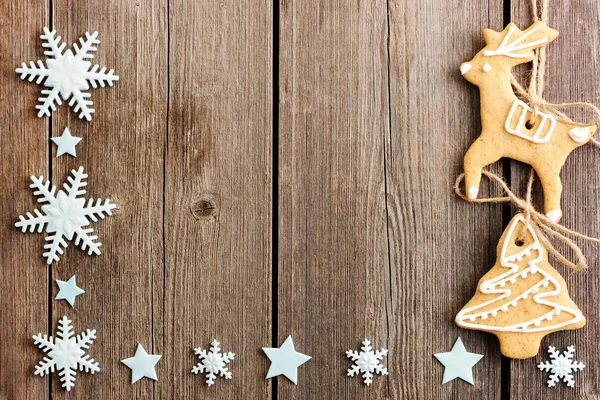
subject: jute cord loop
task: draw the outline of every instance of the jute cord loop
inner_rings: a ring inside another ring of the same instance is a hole
[[[499,184],[504,191],[505,195],[500,197],[468,199],[466,195],[461,191],[460,186],[465,176],[462,172],[457,178],[455,184],[455,192],[461,198],[469,202],[476,203],[498,203],[509,202],[521,209],[527,222],[533,227],[540,241],[550,254],[551,254],[564,265],[575,270],[584,269],[588,267],[586,259],[581,249],[571,238],[576,238],[596,243],[600,243],[600,239],[588,236],[569,229],[553,221],[543,214],[535,209],[531,202],[531,195],[534,175],[532,170],[529,178],[527,192],[525,199],[519,197],[511,191],[505,181],[495,174],[487,171],[482,171],[483,175]],[[575,254],[576,262],[571,261],[564,256],[554,247],[549,238],[555,239],[560,241],[567,245]]]

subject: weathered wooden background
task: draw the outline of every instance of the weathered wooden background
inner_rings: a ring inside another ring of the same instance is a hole
[[[1,162],[0,397],[4,399],[152,399],[542,399],[600,399],[600,368],[598,303],[600,249],[584,245],[592,268],[579,274],[561,268],[573,298],[588,317],[587,328],[546,337],[542,347],[576,345],[576,357],[588,365],[576,378],[576,388],[545,388],[545,376],[534,367],[545,355],[520,362],[500,358],[497,340],[490,334],[460,330],[452,323],[455,314],[474,292],[477,280],[494,264],[496,243],[512,213],[505,205],[469,205],[453,195],[452,186],[464,153],[480,129],[477,89],[461,79],[457,68],[483,46],[481,31],[485,26],[498,30],[511,20],[524,26],[531,22],[528,0],[369,0],[365,1],[301,0],[3,0],[0,4],[0,148]],[[70,170],[83,165],[89,174],[88,195],[112,198],[120,207],[115,216],[95,225],[103,245],[103,255],[91,258],[71,244],[62,260],[48,268],[42,258],[43,234],[21,234],[13,225],[18,215],[36,206],[28,186],[30,175],[45,175],[60,185]],[[56,29],[69,45],[87,31],[99,30],[101,43],[94,61],[115,69],[121,80],[112,88],[91,91],[97,112],[92,123],[81,122],[65,104],[50,118],[37,119],[34,108],[41,87],[20,81],[14,67],[43,56],[39,35],[45,25]],[[551,1],[550,25],[562,33],[550,46],[546,96],[552,101],[600,101],[599,2],[592,0]],[[73,319],[76,331],[95,327],[99,336],[89,351],[103,369],[98,375],[78,374],[75,389],[68,394],[60,387],[57,374],[48,379],[32,375],[42,353],[32,344],[32,334],[50,332],[64,313]],[[564,224],[590,235],[600,236],[599,151],[587,145],[573,154],[564,170]],[[376,377],[371,388],[346,376],[346,349],[358,347],[364,336],[389,349],[389,378]],[[237,356],[231,367],[235,379],[206,387],[204,379],[189,372],[196,361],[192,347],[205,346],[215,337]],[[314,358],[299,369],[298,387],[284,379],[264,380],[269,364],[260,347],[278,346],[291,333],[298,349]],[[432,355],[449,349],[460,334],[468,350],[486,355],[474,369],[475,386],[457,380],[441,386],[443,368]],[[131,386],[129,369],[118,361],[134,354],[137,343],[164,358],[157,364],[158,383],[145,379]],[[56,157],[49,140],[67,127],[81,138],[77,158]],[[72,309],[63,301],[54,301],[57,280],[74,276],[86,292]],[[528,170],[506,160],[492,168],[521,189]]]

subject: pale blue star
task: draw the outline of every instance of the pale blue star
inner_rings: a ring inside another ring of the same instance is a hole
[[[132,357],[120,361],[132,370],[131,381],[132,384],[145,377],[158,381],[158,378],[154,367],[162,356],[160,355],[149,355],[139,343],[134,357]]]
[[[66,153],[71,154],[74,158],[76,155],[75,146],[83,139],[81,138],[71,136],[69,129],[65,127],[65,129],[60,137],[50,138],[57,146],[57,151],[56,158]]]
[[[295,384],[297,384],[297,368],[311,359],[311,357],[295,351],[291,336],[288,336],[280,348],[263,348],[263,350],[267,356],[271,361],[271,365],[267,374],[266,379],[268,379],[282,374]]]
[[[80,288],[76,286],[76,276],[74,275],[67,281],[62,281],[57,279],[56,282],[59,288],[59,292],[55,298],[55,300],[59,300],[63,299],[67,301],[72,308],[74,306],[74,302],[76,297],[86,292]]]
[[[460,337],[456,341],[451,351],[451,352],[433,354],[445,367],[442,385],[456,378],[459,378],[472,385],[473,385],[472,367],[483,357],[483,355],[467,352]]]

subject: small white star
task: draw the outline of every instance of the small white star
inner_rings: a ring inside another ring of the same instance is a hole
[[[76,276],[74,275],[67,281],[56,280],[57,284],[59,288],[59,292],[55,298],[55,300],[59,300],[63,299],[67,301],[72,308],[74,306],[74,302],[76,297],[86,292],[80,288],[76,286]]]
[[[56,158],[66,153],[76,157],[76,153],[75,146],[83,139],[81,138],[71,136],[69,129],[65,127],[65,129],[60,137],[50,138],[57,146],[57,151]]]
[[[483,355],[467,352],[459,336],[452,349],[451,352],[433,354],[445,367],[442,385],[456,378],[459,378],[472,385],[473,385],[473,380],[472,369],[474,365],[480,361]]]
[[[295,351],[291,336],[289,336],[279,348],[263,348],[263,350],[267,356],[271,361],[271,365],[267,374],[266,379],[268,379],[280,375],[284,375],[295,384],[297,384],[297,368],[307,362],[311,357]]]
[[[162,356],[160,355],[149,355],[139,343],[134,357],[121,360],[121,362],[131,369],[132,375],[131,383],[133,384],[142,378],[145,377],[158,381],[158,378],[154,367]]]

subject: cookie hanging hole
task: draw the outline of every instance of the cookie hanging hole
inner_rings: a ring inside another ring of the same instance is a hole
[[[519,246],[517,247],[522,247],[525,243],[523,239],[517,238],[515,241],[515,245]]]
[[[525,127],[529,130],[533,128],[533,124],[532,122],[528,120],[525,124]]]

